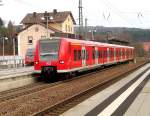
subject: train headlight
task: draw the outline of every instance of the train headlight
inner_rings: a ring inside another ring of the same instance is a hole
[[[40,62],[36,61],[35,64],[38,64]]]
[[[64,64],[64,61],[62,60],[59,61],[60,64]]]

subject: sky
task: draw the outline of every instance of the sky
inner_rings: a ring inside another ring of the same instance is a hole
[[[91,26],[97,26],[118,27],[130,27],[150,29],[150,1],[148,0],[82,0],[83,8],[83,19],[87,18],[88,19],[87,24]],[[53,9],[57,9],[59,11],[71,11],[78,25],[78,6],[79,0],[2,0],[1,4],[4,6],[0,6],[0,16],[6,23],[10,20],[15,24],[20,24],[21,20],[24,18],[27,13],[39,12],[43,12],[48,11],[52,13]]]

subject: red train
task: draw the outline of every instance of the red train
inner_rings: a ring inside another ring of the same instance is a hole
[[[28,48],[25,55],[25,65],[33,65],[34,63],[34,48]]]
[[[40,73],[46,77],[44,78],[50,78],[57,77],[54,75],[59,74],[69,74],[78,72],[92,69],[107,65],[114,64],[131,60],[133,60],[134,56],[134,47],[133,47],[118,45],[103,43],[91,41],[79,40],[75,39],[63,38],[59,38],[47,39],[39,40],[37,43],[35,51],[34,64],[34,69],[42,72]]]

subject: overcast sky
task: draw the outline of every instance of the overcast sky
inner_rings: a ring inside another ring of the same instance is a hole
[[[149,28],[150,30],[150,1],[148,0],[83,0],[83,12],[84,18],[88,18],[88,25],[92,25],[96,26],[96,25],[100,26],[119,27],[130,27],[145,28]],[[72,11],[72,12],[77,23],[78,23],[78,4],[79,0],[1,0],[4,5],[0,7],[0,17],[7,22],[11,19],[15,24],[19,24],[26,14],[29,13],[36,12],[53,11],[53,9],[57,9],[59,11]]]

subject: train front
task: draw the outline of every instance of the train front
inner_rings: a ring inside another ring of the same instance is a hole
[[[44,78],[51,78],[51,79],[55,77],[57,75],[57,71],[58,55],[59,47],[60,43],[60,39],[42,39],[44,40],[39,40],[37,43],[35,52],[34,63],[34,69],[38,71],[41,71],[41,76],[44,76]]]

